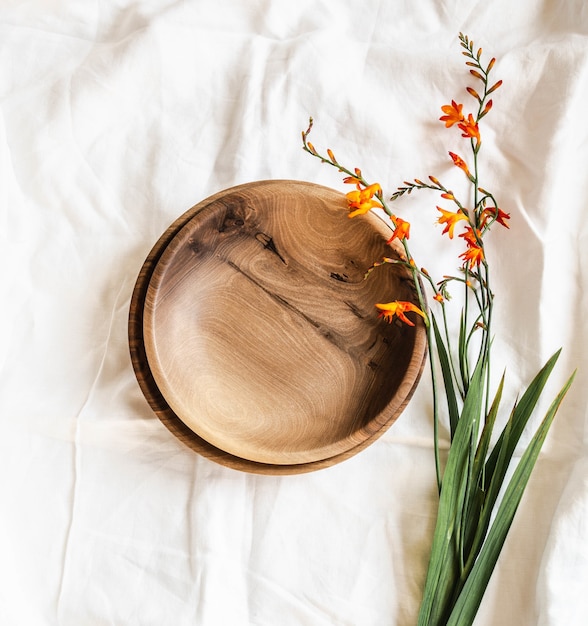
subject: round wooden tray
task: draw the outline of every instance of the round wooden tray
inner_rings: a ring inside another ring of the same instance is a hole
[[[385,264],[364,280],[365,272],[375,260],[398,253],[385,243],[392,231],[374,214],[348,220],[344,194],[320,186],[298,181],[262,181],[231,188],[202,201],[176,220],[159,239],[142,267],[130,302],[129,329],[131,356],[139,384],[152,409],[173,433],[198,453],[229,467],[258,473],[291,474],[333,465],[365,448],[394,422],[409,400],[420,377],[426,354],[426,334],[419,317],[414,328],[402,323],[388,324],[379,317],[373,304],[394,299],[416,301],[410,273],[400,266]]]

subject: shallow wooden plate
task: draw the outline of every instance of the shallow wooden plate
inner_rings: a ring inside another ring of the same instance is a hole
[[[289,473],[328,466],[361,450],[391,425],[407,403],[421,374],[426,350],[425,330],[419,321],[414,329],[404,324],[388,324],[378,318],[374,303],[398,299],[415,301],[411,277],[401,266],[383,265],[364,280],[365,272],[374,261],[396,253],[385,243],[391,232],[385,223],[374,215],[348,220],[344,194],[323,187],[297,181],[266,181],[244,185],[221,192],[192,208],[166,231],[146,261],[133,294],[129,324],[131,353],[139,382],[152,407],[169,428],[195,450],[226,465],[251,471]]]

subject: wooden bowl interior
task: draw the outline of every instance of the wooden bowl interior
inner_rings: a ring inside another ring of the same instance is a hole
[[[416,301],[411,276],[402,266],[387,264],[375,269],[366,280],[364,274],[375,260],[398,253],[385,243],[391,232],[384,222],[372,214],[348,220],[344,195],[323,187],[291,181],[266,181],[228,190],[199,205],[166,244],[146,280],[142,332],[148,368],[165,404],[196,437],[233,458],[264,466],[305,466],[344,456],[375,438],[395,420],[410,396],[421,373],[426,344],[422,325],[389,324],[378,318],[374,303],[399,299]]]

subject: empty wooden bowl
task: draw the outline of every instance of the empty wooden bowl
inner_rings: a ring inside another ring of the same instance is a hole
[[[132,297],[129,321],[131,354],[138,381],[150,405],[169,429],[197,452],[232,468],[263,473],[299,473],[335,464],[366,447],[397,419],[418,383],[426,354],[426,333],[419,317],[414,328],[400,322],[390,324],[379,318],[375,303],[400,299],[417,302],[410,273],[400,265],[384,264],[365,277],[366,270],[382,257],[398,255],[398,251],[385,243],[392,233],[385,222],[372,214],[348,219],[345,195],[318,185],[294,181],[262,181],[231,188],[201,202],[176,221],[158,241],[143,266]]]

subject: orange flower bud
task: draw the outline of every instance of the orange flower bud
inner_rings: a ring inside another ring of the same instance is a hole
[[[463,170],[470,180],[473,180],[473,177],[472,177],[468,167],[464,160],[456,154],[452,152],[448,152],[453,161],[456,166]]]
[[[487,96],[488,95],[493,92],[501,86],[503,82],[504,81],[500,80],[492,86],[487,92]]]
[[[468,93],[478,100],[480,103],[481,99],[479,95],[473,88],[469,87],[466,88],[466,89]]]

